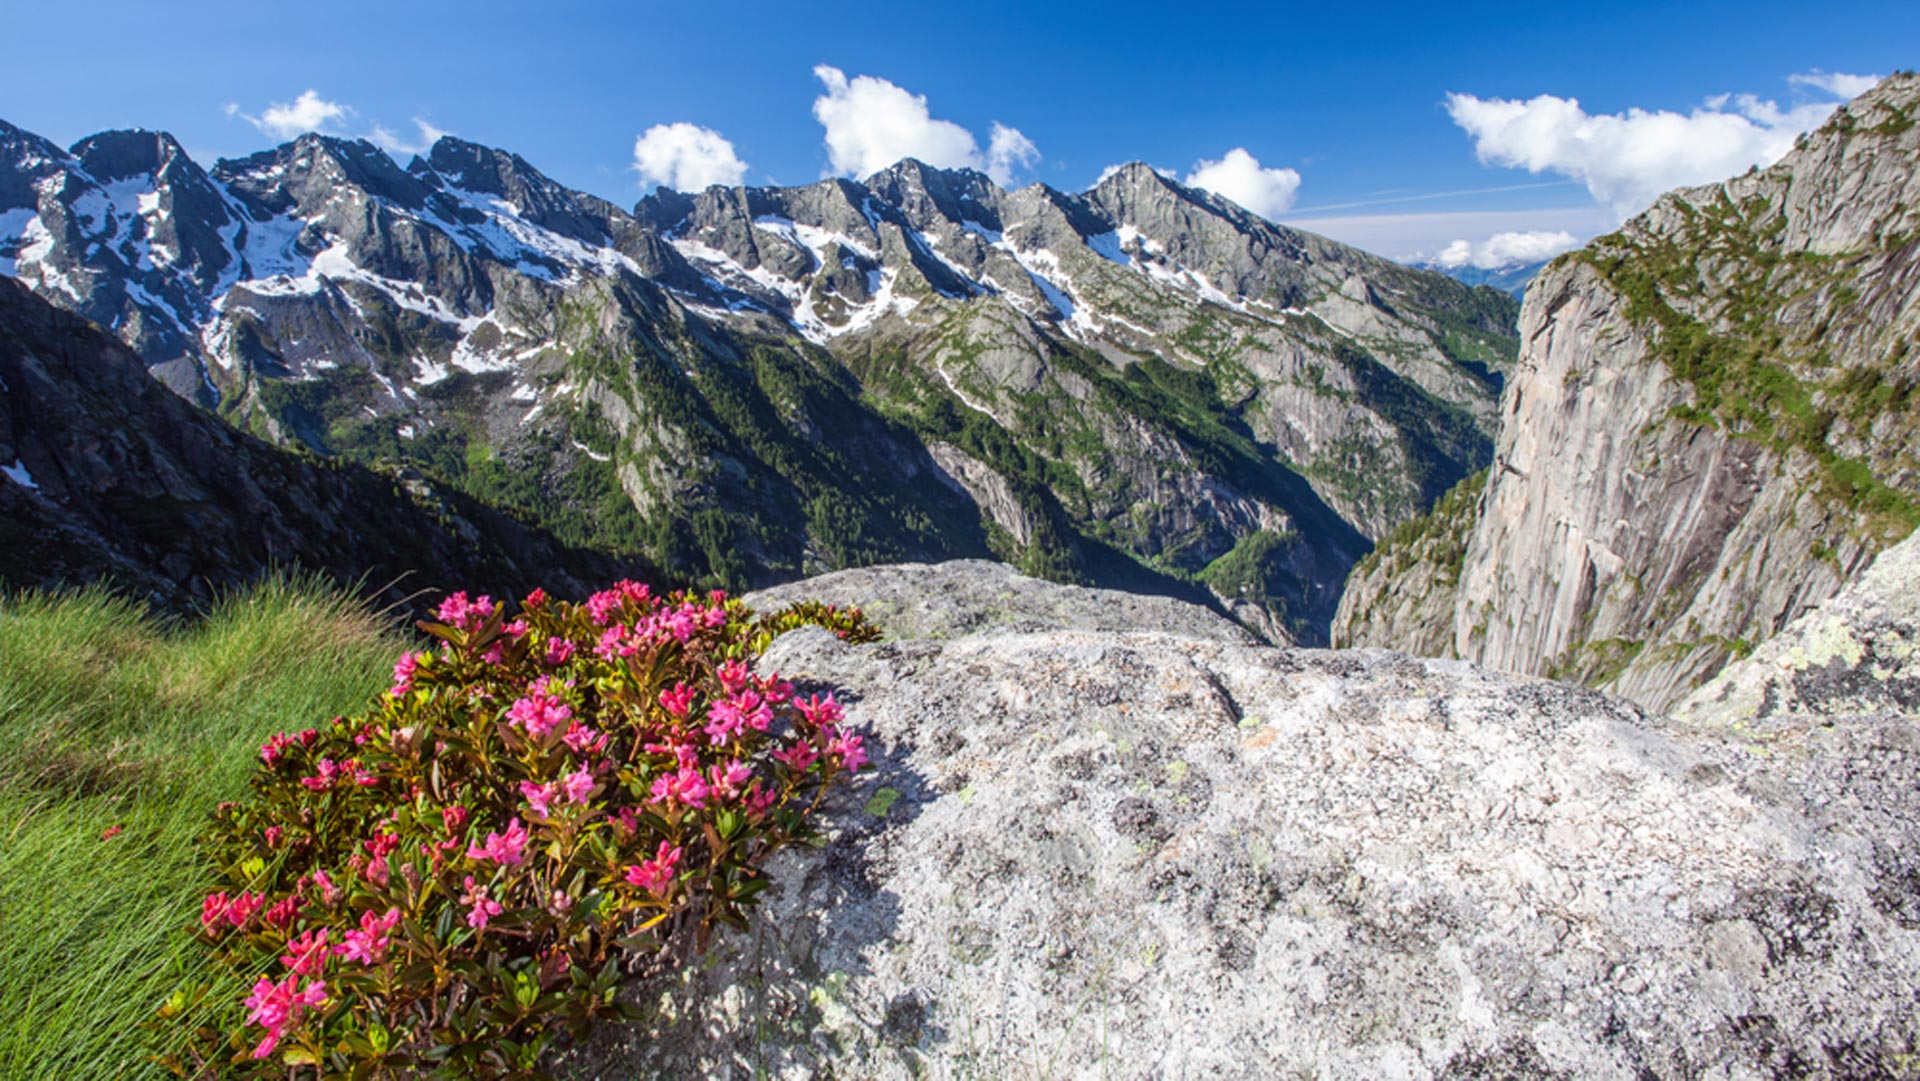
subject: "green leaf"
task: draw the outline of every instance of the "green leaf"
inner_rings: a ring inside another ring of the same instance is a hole
[[[869,814],[877,818],[885,818],[902,794],[898,790],[888,787],[884,787],[877,790],[872,798],[866,803],[864,810]]]

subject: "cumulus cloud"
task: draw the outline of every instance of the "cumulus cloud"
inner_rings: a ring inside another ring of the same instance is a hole
[[[1618,114],[1588,114],[1575,99],[1541,95],[1527,100],[1487,99],[1456,93],[1447,98],[1448,115],[1473,138],[1477,156],[1487,164],[1560,174],[1582,182],[1593,196],[1623,218],[1644,208],[1665,190],[1724,179],[1754,166],[1771,164],[1791,149],[1798,136],[1818,126],[1839,104],[1831,101],[1801,103],[1787,108],[1749,94],[1717,96],[1688,113],[1634,109]],[[1871,77],[1815,73],[1795,78],[1795,85],[1818,88],[1836,95],[1876,82]]]
[[[634,167],[644,181],[681,191],[699,191],[716,184],[732,187],[742,184],[748,166],[737,155],[734,145],[717,131],[686,122],[652,126],[635,140]]]
[[[1226,198],[1255,213],[1270,218],[1275,218],[1292,206],[1301,183],[1300,173],[1292,169],[1263,167],[1257,158],[1243,148],[1233,148],[1220,160],[1203,160],[1196,163],[1185,179],[1187,185],[1204,189]]]
[[[440,138],[454,133],[435,126],[417,116],[412,121],[417,130],[417,138],[409,139],[376,122],[373,126],[369,139],[392,155],[413,155],[426,153]]]
[[[884,79],[863,75],[849,79],[842,70],[823,64],[813,70],[825,90],[813,103],[813,114],[826,131],[824,137],[832,173],[865,177],[910,157],[937,168],[972,168],[986,171],[999,185],[1011,185],[1016,171],[1030,168],[1041,157],[1035,144],[1016,129],[994,122],[987,152],[983,155],[973,134],[959,124],[932,116],[926,98]]]
[[[1789,75],[1789,82],[1794,85],[1808,87],[1836,97],[1850,100],[1872,88],[1884,78],[1880,75],[1860,75],[1840,73],[1828,73],[1816,69],[1810,72]]]
[[[339,123],[354,114],[352,109],[339,103],[322,99],[314,89],[307,89],[291,103],[274,102],[259,117],[242,112],[237,103],[229,103],[224,110],[229,117],[239,116],[264,133],[278,139],[291,139],[308,132],[335,133]]]
[[[1578,246],[1580,242],[1572,232],[1537,230],[1521,232],[1512,231],[1497,233],[1477,245],[1466,239],[1454,240],[1434,260],[1441,266],[1450,269],[1468,266],[1486,270],[1525,265],[1544,261]]]
[[[1016,129],[994,122],[991,127],[991,134],[986,158],[988,175],[1001,187],[1013,186],[1015,170],[1028,171],[1040,160],[1040,153],[1036,145],[1027,137]]]

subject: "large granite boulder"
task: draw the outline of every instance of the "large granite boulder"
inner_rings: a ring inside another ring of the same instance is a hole
[[[1920,766],[1912,717],[1884,716],[1873,729],[1800,741],[1791,754],[1738,729],[1668,723],[1591,690],[1374,650],[1331,652],[1251,645],[1158,627],[1013,633],[956,612],[947,623],[975,633],[850,646],[815,628],[782,636],[761,662],[812,689],[834,688],[875,749],[876,769],[832,810],[833,838],[821,848],[784,853],[752,934],[722,938],[706,961],[630,992],[654,1017],[565,1054],[574,1076],[1215,1078],[1220,1077],[1857,1077],[1910,1075],[1920,1029],[1920,912],[1911,887]],[[927,571],[874,570],[843,575],[845,589],[921,573],[928,607],[970,601]]]

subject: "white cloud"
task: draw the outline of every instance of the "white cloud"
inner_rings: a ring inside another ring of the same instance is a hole
[[[280,139],[291,139],[308,132],[334,133],[338,123],[355,112],[345,105],[323,99],[312,89],[307,89],[291,103],[273,102],[260,116],[243,113],[236,103],[229,103],[224,110],[229,117],[239,116],[267,135]]]
[[[1590,205],[1567,208],[1306,216],[1290,215],[1284,219],[1287,225],[1315,233],[1394,259],[1411,262],[1428,261],[1460,237],[1489,237],[1497,233],[1566,232],[1584,240],[1613,229],[1618,223],[1610,209]]]
[[[454,133],[439,128],[416,116],[412,121],[417,130],[417,139],[409,140],[378,123],[374,124],[369,138],[377,145],[394,155],[414,155],[426,153],[441,137]]]
[[[1001,187],[1013,187],[1015,170],[1029,171],[1040,159],[1041,155],[1035,144],[1022,133],[1016,129],[994,122],[991,126],[990,140],[986,158],[988,175]]]
[[[849,79],[840,69],[821,64],[813,70],[826,91],[813,102],[813,114],[825,129],[824,139],[833,173],[865,178],[908,157],[937,168],[971,168],[986,171],[999,185],[1011,185],[1015,169],[1029,168],[1041,157],[1035,144],[1016,129],[993,123],[988,152],[983,155],[973,134],[957,123],[932,117],[926,99],[884,79],[863,75]]]
[[[1635,109],[1619,114],[1586,114],[1577,100],[1544,94],[1528,100],[1483,99],[1467,94],[1450,94],[1446,105],[1451,118],[1474,139],[1476,155],[1487,164],[1562,174],[1583,183],[1593,196],[1623,218],[1646,207],[1660,194],[1674,188],[1726,179],[1754,166],[1771,164],[1790,150],[1799,135],[1818,126],[1838,105],[1833,102],[1802,103],[1786,109],[1750,94],[1716,96],[1689,113]],[[1794,77],[1794,83],[1840,94],[1872,84],[1867,76],[1814,74]]]
[[[1203,160],[1196,163],[1185,179],[1187,185],[1204,189],[1231,200],[1251,212],[1274,219],[1292,206],[1301,182],[1300,174],[1292,169],[1263,167],[1257,159],[1243,148],[1234,148],[1218,161]]]
[[[1880,75],[1861,75],[1824,72],[1817,69],[1810,72],[1789,75],[1789,82],[1794,85],[1814,88],[1833,96],[1849,100],[1871,89],[1884,78]]]
[[[1468,266],[1489,270],[1541,262],[1579,246],[1580,241],[1573,233],[1563,230],[1500,231],[1477,245],[1467,239],[1458,239],[1447,245],[1435,259],[1440,266],[1451,269]]]
[[[685,122],[652,126],[635,140],[633,165],[644,181],[681,191],[699,191],[716,184],[732,187],[742,184],[748,166],[737,155],[734,145],[717,131]]]

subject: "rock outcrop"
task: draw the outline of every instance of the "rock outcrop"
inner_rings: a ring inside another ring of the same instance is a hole
[[[1675,709],[1676,718],[1701,724],[1760,725],[1779,720],[1843,719],[1920,713],[1920,536],[1915,536],[1881,553],[1861,578],[1757,648],[1750,656],[1731,663]]]
[[[995,576],[967,566],[848,572],[825,584],[833,598],[893,598],[898,640],[857,647],[810,628],[779,638],[762,662],[812,691],[833,689],[868,736],[878,768],[833,811],[834,834],[825,847],[784,853],[751,935],[721,938],[708,962],[631,992],[651,1020],[562,1054],[577,1077],[1620,1078],[1908,1076],[1920,1045],[1920,907],[1913,900],[1920,752],[1913,716],[1885,717],[1869,742],[1901,750],[1861,759],[1867,736],[1833,735],[1788,758],[1733,729],[1668,723],[1592,690],[1374,650],[1331,652],[1251,646],[1211,632],[1207,619],[1019,633],[978,610]],[[1047,602],[1038,622],[1107,604],[1090,594]]]
[[[814,600],[863,611],[892,640],[947,640],[985,631],[1000,633],[1037,633],[1053,631],[1114,632],[1148,629],[1177,636],[1240,645],[1257,643],[1246,628],[1202,607],[1173,598],[1110,590],[1064,586],[1017,573],[1006,565],[980,560],[959,560],[935,565],[903,564],[836,572],[752,593],[743,598],[756,610],[771,611],[799,601]]]
[[[1776,165],[1720,184],[1672,192],[1616,233],[1555,261],[1528,289],[1521,316],[1522,358],[1505,394],[1493,469],[1472,513],[1471,535],[1456,570],[1442,571],[1405,546],[1384,545],[1352,578],[1333,632],[1336,643],[1431,648],[1510,671],[1561,676],[1613,690],[1651,709],[1664,709],[1826,597],[1920,521],[1920,419],[1909,399],[1920,378],[1920,355],[1910,348],[1920,327],[1920,76],[1896,75],[1843,108]]]

